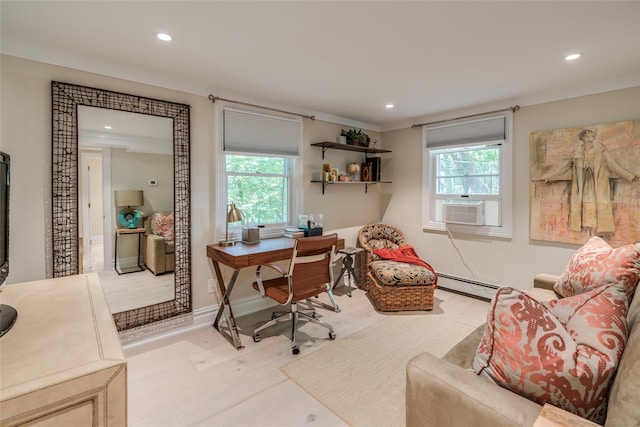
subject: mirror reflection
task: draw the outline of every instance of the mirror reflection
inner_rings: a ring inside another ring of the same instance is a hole
[[[174,299],[112,314],[118,331],[127,330],[192,313],[191,280],[191,243],[190,192],[190,109],[189,105],[61,82],[51,81],[52,119],[51,247],[47,254],[50,258],[51,277],[64,277],[77,274],[82,271],[84,243],[80,238],[82,232],[80,207],[81,195],[79,181],[81,177],[78,118],[78,109],[82,106],[133,113],[143,116],[165,117],[172,121],[174,243]],[[123,230],[113,228],[116,209],[128,208],[137,209],[141,206],[116,207],[114,194],[111,188],[107,191],[103,190],[102,202],[103,224],[103,270],[118,258],[120,250],[127,251],[126,247],[115,248],[115,244],[121,240],[114,237]],[[101,150],[101,161],[103,185],[111,185],[113,175],[111,170],[114,148],[108,147]],[[142,198],[135,202],[145,206],[144,190],[137,188],[132,191],[141,192]],[[162,209],[156,200],[150,202],[151,209]],[[141,239],[146,233],[146,229],[133,235]],[[130,232],[123,233],[123,241],[131,237]],[[131,258],[123,251],[124,264]],[[141,273],[117,276],[121,277],[135,276]],[[133,260],[140,259],[135,252]],[[136,169],[134,164],[126,170]]]
[[[171,118],[154,116],[80,105],[78,111],[79,183],[79,243],[81,254],[80,267],[82,272],[96,272],[100,275],[104,290],[112,313],[118,313],[175,299],[174,273],[175,259],[174,220],[173,122]]]

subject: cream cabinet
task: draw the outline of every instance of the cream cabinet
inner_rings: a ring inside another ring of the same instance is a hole
[[[17,321],[9,332],[0,338],[0,426],[28,425],[33,426],[127,426],[127,368],[119,337],[97,274],[88,274],[4,286],[0,294],[1,303],[13,306],[18,312]]]

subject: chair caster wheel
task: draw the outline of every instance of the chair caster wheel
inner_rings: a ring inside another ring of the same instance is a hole
[[[256,342],[256,343],[261,341],[261,339],[260,335],[256,333],[256,334],[253,335],[253,341]]]
[[[336,336],[335,332],[330,330],[329,335],[330,340],[335,340]]]
[[[300,350],[300,349],[296,346],[292,348],[292,353],[295,355],[299,354]]]
[[[315,312],[314,311],[311,315],[311,316],[313,319],[317,319],[318,317],[317,313]]]

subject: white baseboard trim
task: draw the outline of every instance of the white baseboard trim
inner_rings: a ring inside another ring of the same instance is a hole
[[[239,317],[272,307],[279,305],[268,298],[263,298],[258,295],[236,300],[232,300],[232,308],[234,313],[234,317]],[[215,303],[215,305],[206,307],[193,311],[194,324],[199,324],[206,323],[213,324],[214,316],[217,314],[219,305]]]
[[[438,287],[442,289],[472,297],[476,297],[489,302],[494,297],[499,286],[490,283],[478,281],[474,279],[465,278],[440,272],[438,272]]]
[[[168,337],[189,331],[198,328],[207,326],[212,327],[215,316],[218,312],[219,304],[214,305],[194,310],[192,313],[130,330],[121,332],[120,337],[124,350],[129,349]],[[244,298],[236,301],[232,301],[232,306],[234,313],[234,317],[238,317],[256,312],[262,310],[277,306],[272,300],[257,295]]]

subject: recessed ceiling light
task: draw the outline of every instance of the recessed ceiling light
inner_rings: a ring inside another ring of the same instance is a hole
[[[385,108],[388,109],[392,109],[396,106],[394,104],[390,103],[389,103],[385,105]]]
[[[113,127],[109,125],[106,125],[105,124],[104,129],[111,130],[112,128]]]
[[[157,36],[157,38],[163,41],[170,41],[172,40],[172,36],[166,33],[158,33]]]
[[[564,59],[567,61],[571,61],[576,60],[581,57],[581,54],[579,53],[573,53],[573,54],[566,55]]]

